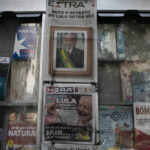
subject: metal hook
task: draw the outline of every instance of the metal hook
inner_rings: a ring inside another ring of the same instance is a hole
[[[101,139],[93,146],[93,150],[97,150],[100,144],[101,146],[104,141],[105,140]]]

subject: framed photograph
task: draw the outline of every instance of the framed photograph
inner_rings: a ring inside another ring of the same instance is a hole
[[[70,84],[54,84],[53,86],[49,84],[45,84],[44,86],[43,103],[43,128],[42,135],[44,143],[48,143],[55,138],[55,142],[68,143],[76,143],[89,144],[93,144],[95,140],[95,127],[95,122],[96,116],[95,112],[96,104],[97,99],[93,92],[93,86],[85,84],[76,85]]]
[[[89,75],[91,72],[91,28],[83,27],[63,27],[51,26],[50,29],[50,59],[49,70],[50,74],[67,75]]]

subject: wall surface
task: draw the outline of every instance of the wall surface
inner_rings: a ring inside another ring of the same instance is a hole
[[[112,10],[118,11],[123,10],[121,11],[126,10],[144,10],[142,11],[150,10],[150,1],[148,0],[97,0],[97,9],[100,10],[104,10],[102,11],[109,10],[111,11]]]
[[[45,11],[46,9],[46,0],[0,0],[0,12],[6,11],[21,12],[32,12],[37,11],[35,12]]]

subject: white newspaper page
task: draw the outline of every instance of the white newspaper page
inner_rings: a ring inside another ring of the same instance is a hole
[[[150,149],[150,102],[134,102],[134,116],[135,132],[135,148],[138,150],[144,149],[149,147]]]
[[[97,81],[97,61],[95,58],[97,57],[96,52],[97,54],[97,23],[96,16],[97,18],[96,7],[96,0],[83,0],[79,1],[71,0],[47,0],[47,7],[44,37],[44,51],[43,56],[44,54],[43,65],[46,67],[43,67],[43,79],[45,80],[49,79],[50,81],[53,77],[57,81],[61,81],[66,82],[68,81],[75,82],[79,81],[86,82],[93,80]],[[76,76],[76,78],[73,77]],[[82,77],[85,76],[85,78]]]

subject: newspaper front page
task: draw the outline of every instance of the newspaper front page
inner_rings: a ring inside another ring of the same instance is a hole
[[[83,144],[86,143],[90,144],[94,142],[94,134],[93,130],[95,130],[95,118],[94,111],[95,103],[96,99],[93,97],[92,92],[92,87],[87,85],[83,86],[64,85],[54,86],[56,85],[52,86],[48,84],[46,84],[44,88],[44,92],[43,121],[43,138],[44,143],[49,143],[53,140],[58,143],[79,143]]]
[[[75,82],[87,82],[93,80],[97,81],[97,69],[93,69],[97,67],[96,55],[97,49],[97,34],[96,27],[97,23],[96,16],[97,18],[96,9],[96,0],[83,0],[79,1],[71,0],[47,0],[47,9],[45,21],[44,44],[44,51],[43,55],[44,55],[43,63],[45,67],[43,69],[43,80],[49,80],[54,79],[59,82],[61,81],[66,82],[70,81]],[[85,78],[80,78],[84,76],[85,74]],[[67,78],[63,77],[67,75]],[[73,78],[75,74],[76,78]]]
[[[136,150],[139,150],[144,149],[142,150],[149,149],[150,147],[150,102],[134,102],[134,117],[135,133],[135,146]]]

